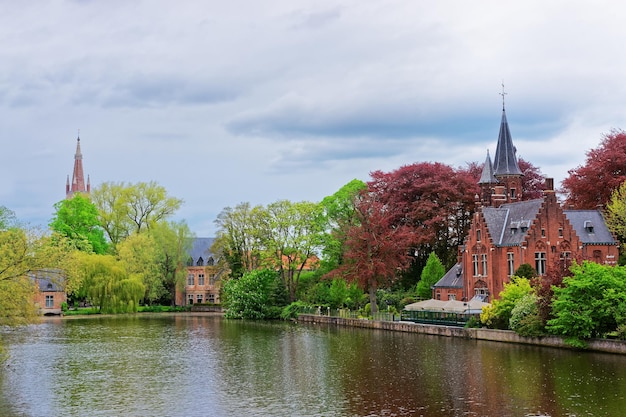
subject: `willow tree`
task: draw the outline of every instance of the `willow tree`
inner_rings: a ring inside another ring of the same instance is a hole
[[[143,233],[141,234],[133,234],[119,243],[116,248],[117,252],[117,259],[122,263],[129,274],[136,277],[144,284],[145,289],[144,299],[149,305],[165,296],[168,292],[164,285],[158,261],[160,255],[158,246],[156,241],[150,233]]]
[[[138,277],[129,275],[120,262],[110,255],[100,255],[83,253],[78,255],[80,267],[76,270],[80,271],[83,288],[86,295],[93,305],[97,306],[101,313],[117,313],[136,312],[140,299],[144,297],[145,287]]]

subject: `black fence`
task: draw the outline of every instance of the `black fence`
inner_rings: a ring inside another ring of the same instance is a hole
[[[443,325],[464,327],[468,321],[472,318],[479,320],[479,314],[470,314],[439,311],[406,310],[403,310],[400,315],[400,320],[426,324],[434,324]]]

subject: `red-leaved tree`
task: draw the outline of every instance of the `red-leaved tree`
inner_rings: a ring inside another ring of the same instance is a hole
[[[566,204],[576,209],[594,209],[600,206],[604,207],[610,199],[611,195],[626,179],[626,132],[619,130],[614,130],[605,135],[599,147],[588,151],[585,164],[574,169],[568,171],[569,176],[562,182],[562,191],[567,194]]]
[[[545,178],[538,167],[536,167],[532,164],[521,158],[518,159],[518,164],[523,174],[522,183],[522,200],[536,199],[543,197],[543,191],[545,188]]]
[[[399,272],[406,268],[411,261],[409,251],[413,243],[415,235],[415,230],[407,224],[396,224],[393,214],[384,203],[378,200],[376,195],[364,191],[356,202],[354,215],[358,218],[356,222],[348,228],[344,245],[345,249],[343,263],[336,269],[326,275],[330,277],[342,277],[351,282],[355,282],[364,290],[368,292],[372,314],[377,312],[376,295],[377,289],[390,286],[399,276]]]
[[[441,163],[422,162],[404,166],[394,171],[386,173],[377,170],[371,174],[372,180],[368,183],[369,189],[386,207],[396,225],[410,225],[416,233],[415,248],[416,260],[422,267],[431,252],[435,252],[445,266],[449,267],[456,262],[457,247],[463,240],[471,222],[471,216],[475,208],[475,196],[479,191],[477,181],[470,170],[458,170]]]

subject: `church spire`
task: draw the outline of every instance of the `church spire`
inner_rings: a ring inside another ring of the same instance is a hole
[[[503,108],[502,116],[499,134],[494,161],[494,173],[495,177],[513,175],[523,175],[519,167],[516,155],[516,149],[513,145],[512,139],[506,115],[505,109]]]
[[[478,184],[493,184],[498,182],[494,175],[493,166],[492,161],[490,157],[489,151],[487,149],[487,156],[483,168],[480,179]]]
[[[493,165],[491,163],[491,159],[488,152],[479,183],[481,189],[482,195],[481,199],[483,204],[493,205],[497,207],[502,204],[518,201],[523,197],[522,180],[523,174],[519,166],[506,115],[504,96],[506,95],[504,88],[504,84],[501,85],[503,89],[501,94],[503,102],[502,116],[496,150]]]
[[[505,111],[505,95],[507,94],[504,89],[504,83],[502,83],[502,91],[500,94],[502,97],[502,116],[499,134],[494,161],[494,174],[496,178],[503,176],[517,175],[521,176],[522,174],[517,161],[516,153],[516,149],[513,145],[512,139]]]
[[[87,193],[90,191],[86,185],[85,180],[82,161],[82,154],[80,144],[80,138],[78,135],[77,139],[76,152],[74,158],[74,165],[71,183],[69,183],[69,175],[68,178],[68,184],[66,184],[66,198],[71,198],[74,193]]]

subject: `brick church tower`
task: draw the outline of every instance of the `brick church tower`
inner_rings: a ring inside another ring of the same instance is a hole
[[[519,167],[516,155],[516,149],[513,145],[512,139],[506,116],[505,108],[503,103],[502,117],[494,161],[493,165],[488,151],[479,183],[481,190],[480,200],[483,205],[497,207],[505,203],[513,203],[521,200],[522,196],[522,181],[523,173]]]
[[[66,183],[66,199],[70,199],[76,193],[90,194],[90,180],[88,176],[86,183],[85,181],[80,144],[80,137],[77,137],[77,141],[76,152],[74,158],[74,165],[71,183],[68,175]]]

